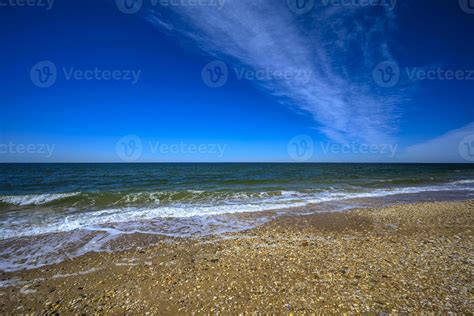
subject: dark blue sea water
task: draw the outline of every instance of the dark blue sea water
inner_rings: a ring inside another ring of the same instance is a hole
[[[439,199],[453,195],[460,198],[474,198],[474,164],[224,164],[0,164],[0,269],[5,270],[34,267],[60,260],[61,248],[77,245],[76,256],[88,251],[102,251],[108,242],[121,235],[135,233],[177,236],[193,236],[245,229],[265,221],[257,216],[240,220],[228,214],[241,214],[273,210],[288,211],[322,205],[335,210],[358,206],[357,200],[388,199],[392,201],[421,200],[427,196],[435,196]]]

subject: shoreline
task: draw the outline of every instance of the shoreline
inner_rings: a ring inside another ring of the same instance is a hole
[[[55,265],[24,271],[1,273],[0,310],[2,314],[42,312],[77,313],[143,313],[147,311],[163,314],[187,313],[273,312],[277,313],[330,311],[335,312],[472,312],[474,308],[472,301],[474,205],[473,199],[468,201],[401,204],[380,208],[357,209],[344,212],[303,215],[285,214],[263,225],[246,231],[202,238],[176,238],[152,236],[126,236],[142,246],[129,251],[110,253],[90,253]]]

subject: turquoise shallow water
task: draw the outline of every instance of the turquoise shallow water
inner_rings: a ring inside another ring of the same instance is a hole
[[[448,164],[441,165],[417,164],[0,164],[0,269],[7,270],[32,267],[61,260],[62,248],[74,249],[73,256],[89,251],[100,251],[106,249],[107,243],[120,235],[134,233],[157,234],[173,236],[191,236],[245,229],[264,222],[266,218],[240,220],[228,214],[252,213],[273,210],[290,210],[300,207],[326,205],[342,209],[357,205],[356,200],[386,199],[392,202],[411,200],[416,201],[428,196],[434,196],[438,199],[448,198],[474,198],[474,165]]]

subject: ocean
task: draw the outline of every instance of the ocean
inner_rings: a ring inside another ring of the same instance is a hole
[[[134,234],[176,237],[196,237],[245,230],[289,212],[343,211],[351,208],[370,206],[372,201],[392,203],[418,201],[474,198],[474,164],[469,164],[0,164],[0,270],[9,271],[34,268],[57,262],[92,251],[112,251],[112,242],[121,236]]]

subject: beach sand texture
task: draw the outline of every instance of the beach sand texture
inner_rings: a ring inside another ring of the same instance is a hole
[[[363,209],[342,213],[327,213],[304,216],[285,215],[263,226],[236,234],[196,239],[177,239],[136,236],[131,237],[142,241],[143,246],[132,251],[113,253],[92,253],[55,265],[27,271],[1,274],[0,313],[103,313],[156,314],[227,313],[294,313],[299,314],[317,312],[474,312],[474,236],[474,201],[398,205],[379,209]]]

